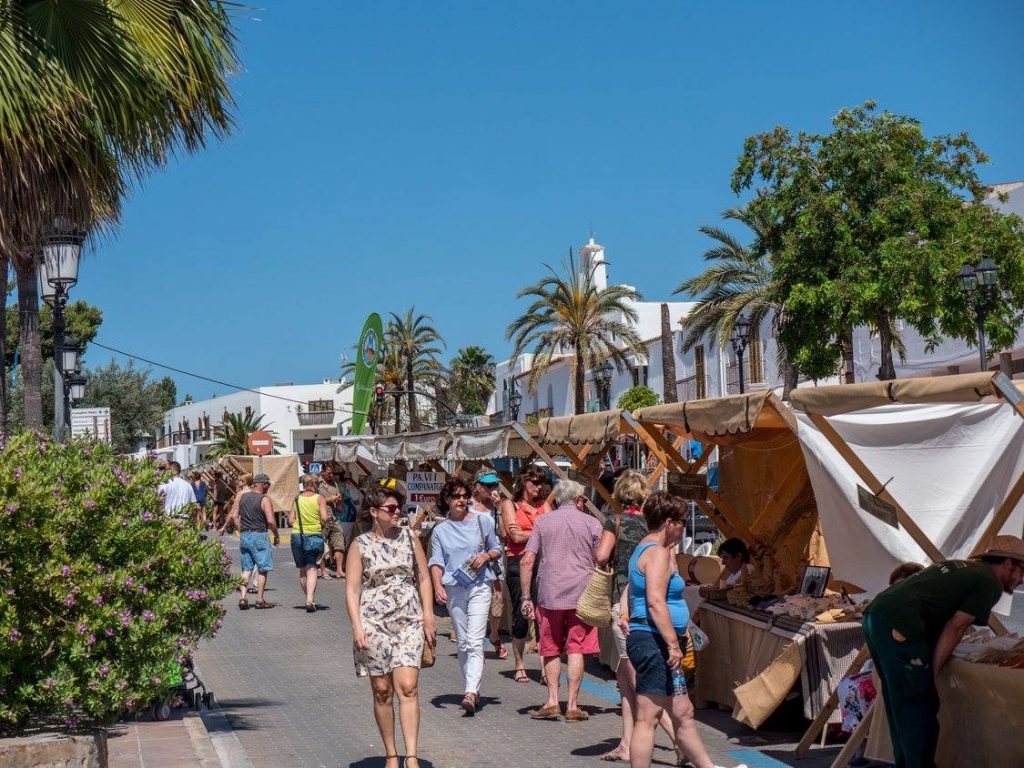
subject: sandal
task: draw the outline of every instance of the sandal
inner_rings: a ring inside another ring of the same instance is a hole
[[[474,716],[477,710],[477,695],[472,693],[466,693],[460,705],[463,710],[465,711],[468,716]]]
[[[305,609],[307,613],[313,613],[317,611],[317,605],[311,602],[305,603]]]
[[[260,600],[255,603],[255,609],[269,609],[273,607],[273,605],[269,603],[264,600]]]
[[[416,768],[419,768],[420,764],[417,756],[413,755],[407,755],[403,763],[403,768],[411,768],[408,761],[411,759],[416,761]]]
[[[239,599],[238,606],[240,610],[246,610],[249,608],[249,604],[247,598]]]
[[[495,650],[498,659],[503,659],[507,658],[508,654],[508,650],[503,644],[500,638],[497,642],[490,640],[491,643]]]
[[[620,762],[618,761],[628,762],[628,757],[623,757],[619,748],[617,748],[600,756],[600,761],[611,762]]]
[[[524,669],[516,669],[513,680],[518,683],[529,683],[529,677],[527,671]]]

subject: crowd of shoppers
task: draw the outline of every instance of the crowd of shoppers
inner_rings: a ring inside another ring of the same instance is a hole
[[[357,675],[369,676],[375,717],[385,753],[386,768],[398,768],[395,722],[395,698],[404,741],[405,765],[417,768],[419,718],[418,681],[420,667],[432,664],[436,635],[435,610],[447,610],[453,623],[460,677],[461,707],[468,717],[480,710],[485,638],[489,635],[498,659],[508,656],[500,640],[501,617],[510,617],[515,682],[528,682],[525,658],[527,638],[536,637],[548,697],[529,716],[575,722],[590,718],[579,702],[585,656],[599,652],[597,629],[578,618],[576,607],[596,567],[611,564],[615,572],[614,635],[618,653],[616,675],[622,699],[622,734],[618,746],[600,757],[642,768],[649,766],[658,723],[674,738],[679,766],[687,760],[698,768],[714,768],[697,732],[681,664],[686,648],[689,617],[673,553],[685,531],[685,510],[679,501],[663,493],[649,494],[645,476],[633,470],[617,471],[613,495],[622,512],[608,514],[603,525],[588,510],[587,488],[570,479],[552,486],[543,470],[529,465],[517,475],[510,498],[502,498],[502,479],[490,468],[477,472],[471,483],[454,476],[444,484],[428,539],[415,534],[404,516],[405,499],[392,483],[374,484],[360,491],[349,476],[326,467],[320,474],[306,474],[289,512],[290,546],[307,612],[316,613],[315,593],[320,567],[332,560],[335,577],[346,577],[346,602],[353,633],[353,652]],[[256,608],[270,608],[263,595],[279,539],[266,475],[238,477],[236,492],[220,531],[236,526],[241,532],[241,609],[247,609],[250,576],[255,576]],[[727,554],[741,572],[750,556],[731,543]],[[567,693],[564,714],[560,698],[562,656],[567,660]],[[195,488],[185,481],[161,491],[166,499]],[[211,493],[220,499],[216,477]]]

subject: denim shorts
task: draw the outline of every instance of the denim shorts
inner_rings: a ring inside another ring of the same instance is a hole
[[[659,696],[673,696],[672,672],[667,663],[668,653],[667,644],[658,632],[632,630],[628,636],[626,642],[628,656],[636,671],[636,693]],[[685,656],[686,650],[686,638],[684,634],[676,637]]]
[[[272,550],[267,531],[242,531],[240,537],[240,545],[241,565],[243,572],[251,572],[254,567],[262,574],[273,570]]]
[[[324,540],[321,535],[304,535],[291,533],[290,545],[293,559],[297,568],[315,566],[323,554]]]

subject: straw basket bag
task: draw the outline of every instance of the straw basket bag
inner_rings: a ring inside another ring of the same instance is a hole
[[[614,548],[609,562],[605,567],[595,566],[585,589],[578,601],[576,611],[577,618],[589,625],[597,627],[610,627],[615,619],[612,606],[612,594],[615,583],[615,570],[613,565],[616,561],[616,553]],[[616,514],[615,527],[615,540],[617,545],[621,529],[621,514]]]

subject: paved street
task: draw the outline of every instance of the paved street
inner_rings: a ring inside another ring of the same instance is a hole
[[[224,626],[216,639],[201,648],[195,658],[204,680],[214,692],[254,768],[284,768],[312,766],[383,767],[381,746],[372,714],[368,681],[354,676],[351,648],[351,632],[344,606],[343,581],[321,582],[316,596],[325,609],[314,614],[305,613],[289,552],[284,543],[275,551],[275,570],[270,576],[268,598],[278,606],[269,611],[239,611],[231,599]],[[516,684],[512,679],[512,657],[500,662],[489,650],[482,692],[484,708],[473,718],[465,717],[458,705],[461,695],[454,645],[447,639],[448,621],[440,621],[438,664],[421,675],[421,764],[426,768],[498,768],[546,766],[596,766],[598,756],[614,745],[620,726],[614,682],[605,671],[593,666],[585,681],[582,703],[592,717],[587,723],[533,722],[526,714],[542,702],[544,692],[534,671],[531,684]],[[798,764],[807,768],[825,768],[838,749],[815,750],[806,760],[796,761],[791,748],[799,733],[753,732],[731,720],[725,713],[701,711],[702,733],[716,763],[732,767],[743,761],[752,768]],[[658,765],[674,765],[674,756],[662,735],[655,759]],[[225,538],[227,549],[237,559],[237,539]],[[540,666],[537,655],[528,659],[533,670]]]

